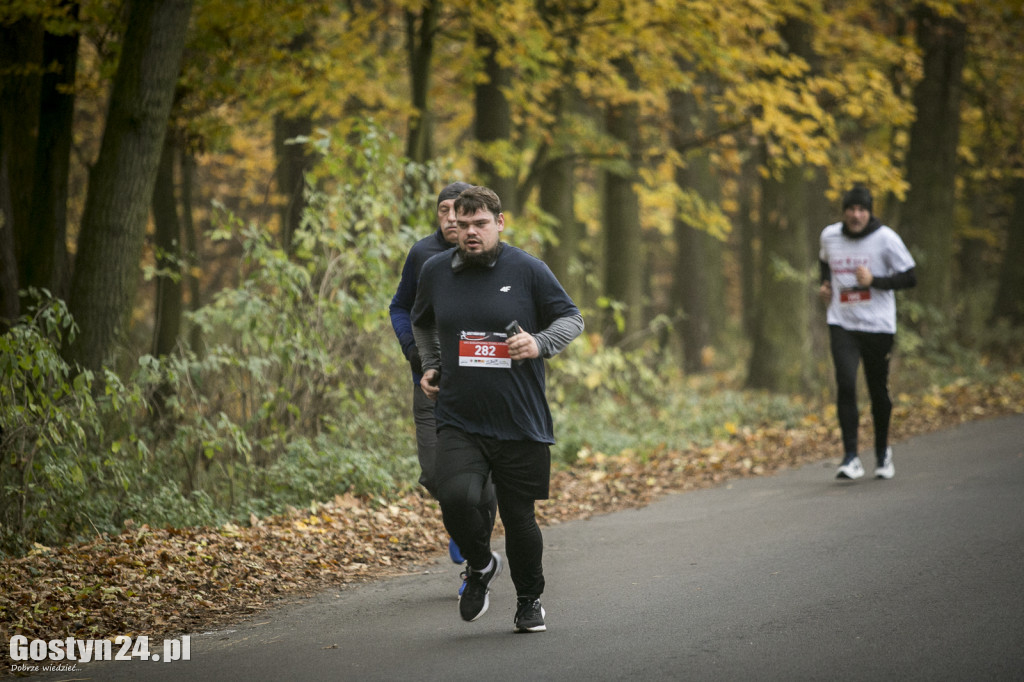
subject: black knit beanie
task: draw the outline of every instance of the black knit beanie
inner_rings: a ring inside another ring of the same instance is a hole
[[[851,206],[856,205],[862,206],[870,213],[873,208],[873,202],[870,190],[862,186],[857,186],[844,193],[842,204],[842,208],[844,211]]]
[[[462,182],[454,182],[442,189],[438,196],[437,203],[438,207],[443,201],[457,198],[463,191],[473,186],[468,183]]]

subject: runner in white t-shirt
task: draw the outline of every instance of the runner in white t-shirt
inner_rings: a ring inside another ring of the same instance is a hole
[[[915,262],[900,237],[872,215],[872,196],[868,189],[858,186],[848,191],[843,198],[843,221],[826,226],[821,233],[819,258],[821,269],[820,295],[828,304],[827,318],[837,386],[837,408],[844,448],[844,459],[837,472],[837,478],[850,480],[862,477],[866,473],[858,455],[858,431],[859,415],[856,398],[856,380],[859,363],[863,360],[866,381],[871,400],[875,441],[876,477],[886,479],[894,477],[892,451],[887,442],[892,405],[888,389],[889,362],[896,331],[895,290],[916,286]]]

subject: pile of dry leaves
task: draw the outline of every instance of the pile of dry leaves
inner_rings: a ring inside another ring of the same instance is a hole
[[[435,501],[418,494],[387,504],[344,495],[311,508],[268,519],[252,518],[248,527],[161,529],[130,525],[117,537],[98,537],[91,543],[55,548],[38,547],[26,557],[0,562],[0,643],[17,634],[40,639],[111,637],[115,635],[170,637],[233,622],[288,598],[302,597],[319,589],[420,570],[445,552],[446,537]],[[553,474],[551,499],[537,505],[541,523],[548,525],[630,507],[643,506],[664,493],[713,486],[731,478],[769,474],[784,468],[829,458],[838,452],[836,425],[809,417],[799,428],[736,428],[728,440],[703,449],[615,455],[583,451],[574,467]],[[1024,378],[1017,374],[994,386],[955,385],[915,399],[911,408],[899,408],[894,416],[893,441],[971,420],[1024,411]]]

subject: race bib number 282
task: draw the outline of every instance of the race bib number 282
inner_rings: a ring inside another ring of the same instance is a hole
[[[502,332],[465,332],[460,333],[459,346],[459,366],[468,367],[495,368],[511,368],[511,363],[506,334]]]

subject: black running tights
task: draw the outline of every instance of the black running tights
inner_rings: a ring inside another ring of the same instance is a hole
[[[865,377],[870,397],[875,439],[875,451],[877,459],[883,457],[888,444],[888,434],[892,408],[892,404],[888,389],[889,364],[894,341],[894,334],[849,331],[835,325],[830,325],[830,339],[837,386],[837,411],[846,456],[857,453],[859,416],[856,394],[857,373],[859,365],[863,359]]]
[[[545,585],[542,563],[543,555],[543,538],[535,516],[535,503],[532,498],[509,491],[502,486],[495,485],[497,504],[505,530],[505,547],[511,578],[518,596],[537,598],[543,593]],[[493,515],[489,519],[487,505],[480,502],[482,490],[486,482],[486,475],[467,473],[452,478],[442,484],[439,493],[444,524],[449,533],[455,540],[473,568],[483,568],[489,555],[490,528],[493,524]]]

